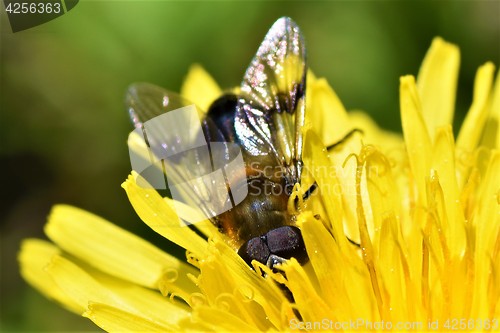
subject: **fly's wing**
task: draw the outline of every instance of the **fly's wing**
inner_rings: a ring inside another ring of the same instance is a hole
[[[302,129],[305,117],[306,52],[302,35],[296,23],[288,17],[283,17],[276,21],[265,37],[244,76],[241,86],[242,97],[240,98],[235,120],[235,130],[242,143],[243,148],[251,155],[262,155],[273,154],[276,158],[278,164],[286,168],[289,182],[293,184],[300,181],[302,166],[302,156],[303,138]]]
[[[238,190],[239,195],[246,195],[238,181],[238,177],[232,175],[244,169],[244,163],[238,146],[223,141],[223,136],[210,120],[192,104],[175,94],[148,83],[138,83],[129,87],[126,98],[126,102],[135,130],[129,135],[129,146],[132,168],[142,176],[139,180],[141,186],[152,187],[158,189],[168,189],[171,197],[182,204],[186,204],[198,212],[199,221],[213,218],[242,200],[231,195],[231,189]]]

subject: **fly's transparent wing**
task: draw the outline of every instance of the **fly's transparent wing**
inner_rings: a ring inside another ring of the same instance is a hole
[[[288,169],[289,181],[293,183],[300,181],[302,166],[302,158],[303,138],[302,129],[305,117],[306,53],[303,37],[297,24],[287,16],[276,21],[265,37],[244,76],[241,86],[242,95],[240,99],[235,119],[235,128],[237,135],[241,138],[243,148],[251,155],[273,154],[281,165]]]
[[[143,186],[169,190],[170,196],[178,202],[188,205],[199,212],[199,220],[211,219],[242,201],[231,196],[231,188],[241,188],[243,180],[237,177],[231,177],[232,174],[239,174],[235,169],[245,169],[244,163],[239,147],[231,143],[223,142],[223,136],[211,121],[193,105],[176,94],[154,85],[146,83],[138,83],[129,87],[126,99],[128,110],[135,127],[129,138],[129,146],[132,168],[142,176],[138,181]]]

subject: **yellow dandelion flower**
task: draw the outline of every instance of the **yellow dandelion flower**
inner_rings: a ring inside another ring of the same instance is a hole
[[[489,62],[478,69],[474,87],[473,102],[457,137],[453,137],[452,124],[459,60],[459,49],[437,37],[425,58],[418,77],[404,76],[400,82],[400,101],[403,135],[386,132],[375,125],[364,113],[348,114],[326,80],[309,75],[307,93],[308,125],[304,150],[304,163],[318,185],[319,193],[306,203],[297,219],[310,261],[303,267],[293,258],[280,267],[281,273],[256,263],[252,271],[209,222],[195,224],[201,233],[178,226],[179,216],[189,221],[192,213],[189,208],[174,211],[172,199],[163,198],[155,190],[138,187],[135,174],[128,177],[123,186],[138,216],[156,232],[187,250],[187,262],[171,256],[147,242],[99,217],[74,207],[60,205],[53,207],[45,232],[52,242],[30,239],[23,242],[19,258],[22,276],[42,293],[76,313],[85,316],[107,331],[247,331],[315,329],[349,330],[499,330],[500,311],[500,78],[494,83],[494,66]],[[205,108],[221,94],[220,88],[201,67],[193,66],[180,92]],[[338,141],[354,127],[363,131],[336,147],[334,153],[327,154],[324,146]],[[293,304],[279,285],[283,283],[293,296]]]

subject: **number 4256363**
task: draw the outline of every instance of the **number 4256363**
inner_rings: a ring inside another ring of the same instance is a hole
[[[56,2],[53,3],[49,2],[29,2],[31,3],[25,2],[20,3],[18,2],[9,2],[6,8],[6,12],[10,14],[49,14],[53,13],[57,14],[61,12],[61,2]]]

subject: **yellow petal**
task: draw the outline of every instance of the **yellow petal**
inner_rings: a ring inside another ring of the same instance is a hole
[[[479,191],[478,206],[472,221],[476,231],[475,245],[476,244],[475,258],[476,268],[475,266],[474,300],[472,307],[471,317],[482,316],[488,317],[488,301],[487,297],[488,293],[488,282],[491,275],[491,263],[489,259],[495,246],[496,238],[500,231],[500,172],[500,151],[492,151],[482,185]],[[493,260],[499,261],[498,257]]]
[[[80,209],[65,205],[58,205],[53,208],[45,231],[49,238],[59,245],[64,250],[78,258],[107,273],[150,288],[157,288],[158,282],[166,272],[175,270],[182,280],[189,273],[194,273],[196,270],[133,234],[120,228],[105,220],[95,215]]]
[[[405,76],[400,79],[400,104],[402,124],[403,131],[412,174],[412,179],[416,184],[418,192],[418,199],[420,203],[425,205],[425,198],[426,188],[425,181],[429,174],[430,170],[431,142],[424,119],[422,115],[422,108],[413,76]]]
[[[101,285],[94,279],[74,263],[67,259],[61,256],[55,255],[45,269],[61,290],[77,304],[80,308],[79,312],[83,314],[86,310],[90,300],[104,302],[108,304],[114,304],[119,303],[118,297]]]
[[[500,70],[497,76],[496,81],[494,89],[492,101],[491,106],[492,118],[496,123],[496,149],[500,149]]]
[[[171,301],[162,296],[157,292],[125,282],[102,273],[94,272],[91,275],[92,270],[87,271],[70,260],[60,256],[54,256],[46,269],[49,274],[65,294],[78,304],[83,314],[86,311],[90,302],[97,302],[109,305],[118,308],[149,320],[157,324],[166,326],[175,325],[176,322],[190,316],[184,305],[182,305],[175,300]]]
[[[225,311],[220,310],[216,308],[205,306],[198,307],[194,313],[195,320],[202,322],[212,331],[219,332],[253,332],[259,330],[254,326],[249,325],[241,318],[237,317]]]
[[[464,153],[471,153],[476,148],[483,133],[485,122],[488,116],[488,104],[493,82],[494,70],[494,65],[491,63],[487,63],[478,69],[475,79],[474,86],[473,101],[459,132],[457,140],[457,149]]]
[[[491,98],[491,101],[489,109],[489,117],[486,122],[482,140],[481,145],[494,149],[500,149],[500,71],[497,75]]]
[[[333,90],[325,79],[321,78],[308,83],[308,90],[310,94],[307,98],[308,108],[307,117],[307,121],[312,124],[312,128],[315,133],[319,134],[322,144],[328,146],[337,143],[344,138],[345,135],[356,127],[351,123],[348,115],[343,105]],[[356,193],[352,189],[354,184],[355,166],[350,163],[344,166],[344,161],[351,152],[360,150],[361,145],[359,137],[355,136],[333,150],[329,152],[330,157],[339,176],[336,180],[341,184],[338,184],[338,188],[342,194],[339,198],[341,198],[344,208],[346,217],[344,221],[353,221],[352,217],[355,215],[356,203],[355,199]],[[353,223],[346,223],[347,232],[350,237],[354,239],[358,239],[357,233],[357,226],[353,226]]]
[[[487,249],[493,249],[497,232],[497,231],[500,226],[497,222],[500,217],[500,173],[498,172],[500,169],[500,152],[496,150],[493,150],[489,159],[488,164],[482,185],[479,191],[478,204],[476,213],[473,217],[474,223],[477,227],[477,251],[480,252]]]
[[[200,267],[201,273],[197,284],[203,292],[206,297],[208,303],[214,305],[226,302],[220,298],[227,294],[227,303],[236,304],[228,309],[231,314],[241,318],[245,318],[246,322],[262,329],[266,331],[271,322],[275,327],[280,327],[281,321],[281,307],[285,300],[283,293],[271,279],[265,279],[258,273],[250,269],[238,254],[225,242],[218,238],[214,238],[212,246],[209,246],[209,253],[206,259],[200,262]],[[256,311],[255,303],[259,305],[263,309],[268,320],[261,322],[261,317],[254,315],[261,312]]]
[[[207,111],[213,101],[222,95],[222,91],[213,78],[198,64],[193,64],[190,68],[181,88],[180,92],[183,97],[201,107],[203,111]]]
[[[386,158],[382,153],[371,146],[366,146],[364,158],[365,166],[364,170],[366,177],[367,188],[369,192],[369,200],[371,204],[374,222],[375,230],[374,234],[371,238],[376,248],[380,242],[380,234],[382,225],[390,222],[395,224],[394,220],[399,214],[399,204],[398,199],[400,195],[395,184],[389,161]],[[396,224],[391,226],[396,229],[390,231],[397,235],[399,232],[399,225]]]
[[[315,132],[319,134],[324,144],[328,146],[335,143],[339,140],[352,129],[345,109],[340,100],[328,83],[325,78],[321,78],[308,83],[307,91],[308,95],[306,101],[307,105],[306,122],[310,123]]]
[[[140,176],[134,172],[122,185],[126,192],[131,203],[139,217],[152,229],[164,237],[191,252],[198,258],[203,258],[206,253],[207,242],[189,228],[185,226],[181,226],[181,222],[179,217],[166,201],[153,189],[149,189],[143,188],[137,185],[135,179]]]
[[[365,207],[371,208],[367,195],[363,195],[361,191],[366,187],[366,178],[365,174],[366,158],[372,155],[375,150],[373,146],[363,146],[361,151],[356,158],[356,165],[357,163],[355,185],[357,196],[356,195],[357,209],[357,217],[360,235],[360,243],[363,261],[369,274],[373,292],[376,299],[379,316],[383,319],[389,318],[389,308],[386,294],[383,287],[376,258],[376,254],[374,250],[373,243],[379,237],[378,233],[379,226],[376,226],[375,233],[370,233],[368,219],[372,214],[367,211]]]
[[[189,223],[194,225],[194,227],[201,231],[204,235],[208,237],[212,235],[218,231],[214,224],[203,218],[207,218],[200,214],[200,212],[194,209],[190,206],[186,204],[172,199],[164,196],[163,200],[164,199],[170,207],[176,211],[181,219]]]
[[[418,274],[411,275],[411,267],[408,262],[409,257],[418,259],[422,256],[418,250],[422,241],[420,235],[419,229],[413,227],[409,232],[418,232],[405,240],[402,234],[402,224],[400,204],[400,194],[395,183],[395,173],[385,156],[375,149],[371,149],[365,157],[365,169],[370,200],[375,225],[379,226],[373,238],[373,243],[377,273],[383,282],[382,287],[386,292],[384,302],[385,307],[391,307],[391,317],[392,321],[416,320],[422,316],[423,310],[419,305],[418,290],[419,285]]]
[[[54,256],[61,253],[60,249],[48,242],[36,239],[25,239],[22,243],[20,252],[18,256],[18,260],[20,265],[21,274],[25,280],[47,297],[58,302],[73,312],[80,314],[81,313],[81,309],[77,303],[70,298],[61,290],[50,276],[44,269]]]
[[[322,218],[329,223],[329,228],[333,235],[338,241],[340,247],[344,250],[347,246],[347,242],[344,236],[344,228],[343,219],[347,213],[342,206],[345,193],[336,172],[343,172],[339,175],[343,176],[348,173],[340,166],[335,166],[327,156],[323,145],[320,140],[312,130],[307,133],[307,138],[304,143],[304,165],[308,172],[313,176],[319,187],[323,201],[329,203],[324,206],[326,215]],[[344,219],[347,223],[345,226],[348,236],[357,235],[357,225],[356,220],[348,217]],[[352,191],[347,194],[353,195]]]
[[[350,111],[349,116],[350,122],[354,128],[359,129],[363,131],[362,140],[364,144],[371,144],[381,148],[386,152],[388,152],[395,148],[399,148],[404,143],[401,134],[385,130],[379,127],[377,123],[367,114],[365,112],[357,111]]]
[[[432,165],[434,170],[436,170],[443,193],[445,208],[444,216],[442,216],[441,225],[442,230],[449,242],[451,252],[455,255],[461,255],[465,248],[465,236],[464,217],[462,207],[459,198],[459,194],[458,185],[456,177],[455,158],[455,148],[452,130],[451,126],[449,125],[437,129],[434,143],[433,160]]]
[[[333,313],[329,308],[322,298],[324,294],[319,295],[314,288],[313,285],[305,271],[295,259],[291,259],[283,268],[289,283],[289,289],[293,294],[295,303],[305,321],[314,321],[319,322],[324,319],[329,318],[334,318]]]
[[[308,69],[307,72],[307,77],[306,81],[307,79],[307,84],[314,83],[317,79],[317,78],[314,73],[311,69]]]
[[[440,126],[451,124],[453,119],[458,74],[460,59],[460,55],[458,47],[452,44],[446,42],[437,36],[433,41],[426,55],[419,72],[417,82],[418,89],[421,100],[422,110],[424,119],[431,138],[433,138],[436,128]]]
[[[191,309],[183,302],[176,299],[167,298],[156,291],[135,285],[108,275],[79,262],[81,268],[101,285],[116,295],[121,299],[121,303],[132,309],[134,313],[140,314],[145,317],[156,322],[165,324],[170,323],[176,323],[189,317]],[[183,295],[186,299],[190,298],[186,295]],[[190,290],[189,295],[195,291]],[[176,288],[182,288],[178,284]],[[199,292],[198,288],[195,292]]]
[[[150,161],[151,159],[148,147],[144,139],[144,136],[140,135],[135,131],[131,131],[127,139],[127,145],[129,149],[130,156],[135,156],[145,161]],[[154,165],[157,166],[157,164]]]
[[[96,303],[90,303],[88,311],[83,314],[100,327],[107,332],[159,332],[172,331],[175,329],[170,326],[163,326],[136,315],[127,312],[121,309],[104,304]]]
[[[492,89],[494,70],[494,65],[491,63],[487,63],[478,69],[475,79],[474,85],[473,102],[459,131],[456,143],[458,159],[462,162],[457,165],[458,173],[458,183],[460,188],[462,188],[468,177],[471,167],[470,161],[472,158],[471,156],[478,145],[484,132],[485,127],[489,114],[489,107],[490,96]]]
[[[323,299],[336,315],[338,320],[348,320],[355,317],[360,318],[372,318],[373,298],[366,295],[371,295],[367,277],[364,273],[364,268],[358,255],[353,251],[352,247],[347,247],[342,251],[334,238],[321,222],[310,216],[310,213],[300,214],[298,223],[301,229],[309,258],[321,289],[321,295]],[[344,304],[357,304],[356,308],[342,306]],[[340,236],[345,242],[345,237],[342,233]],[[351,287],[356,284],[356,288]],[[298,287],[293,287],[296,291]]]

